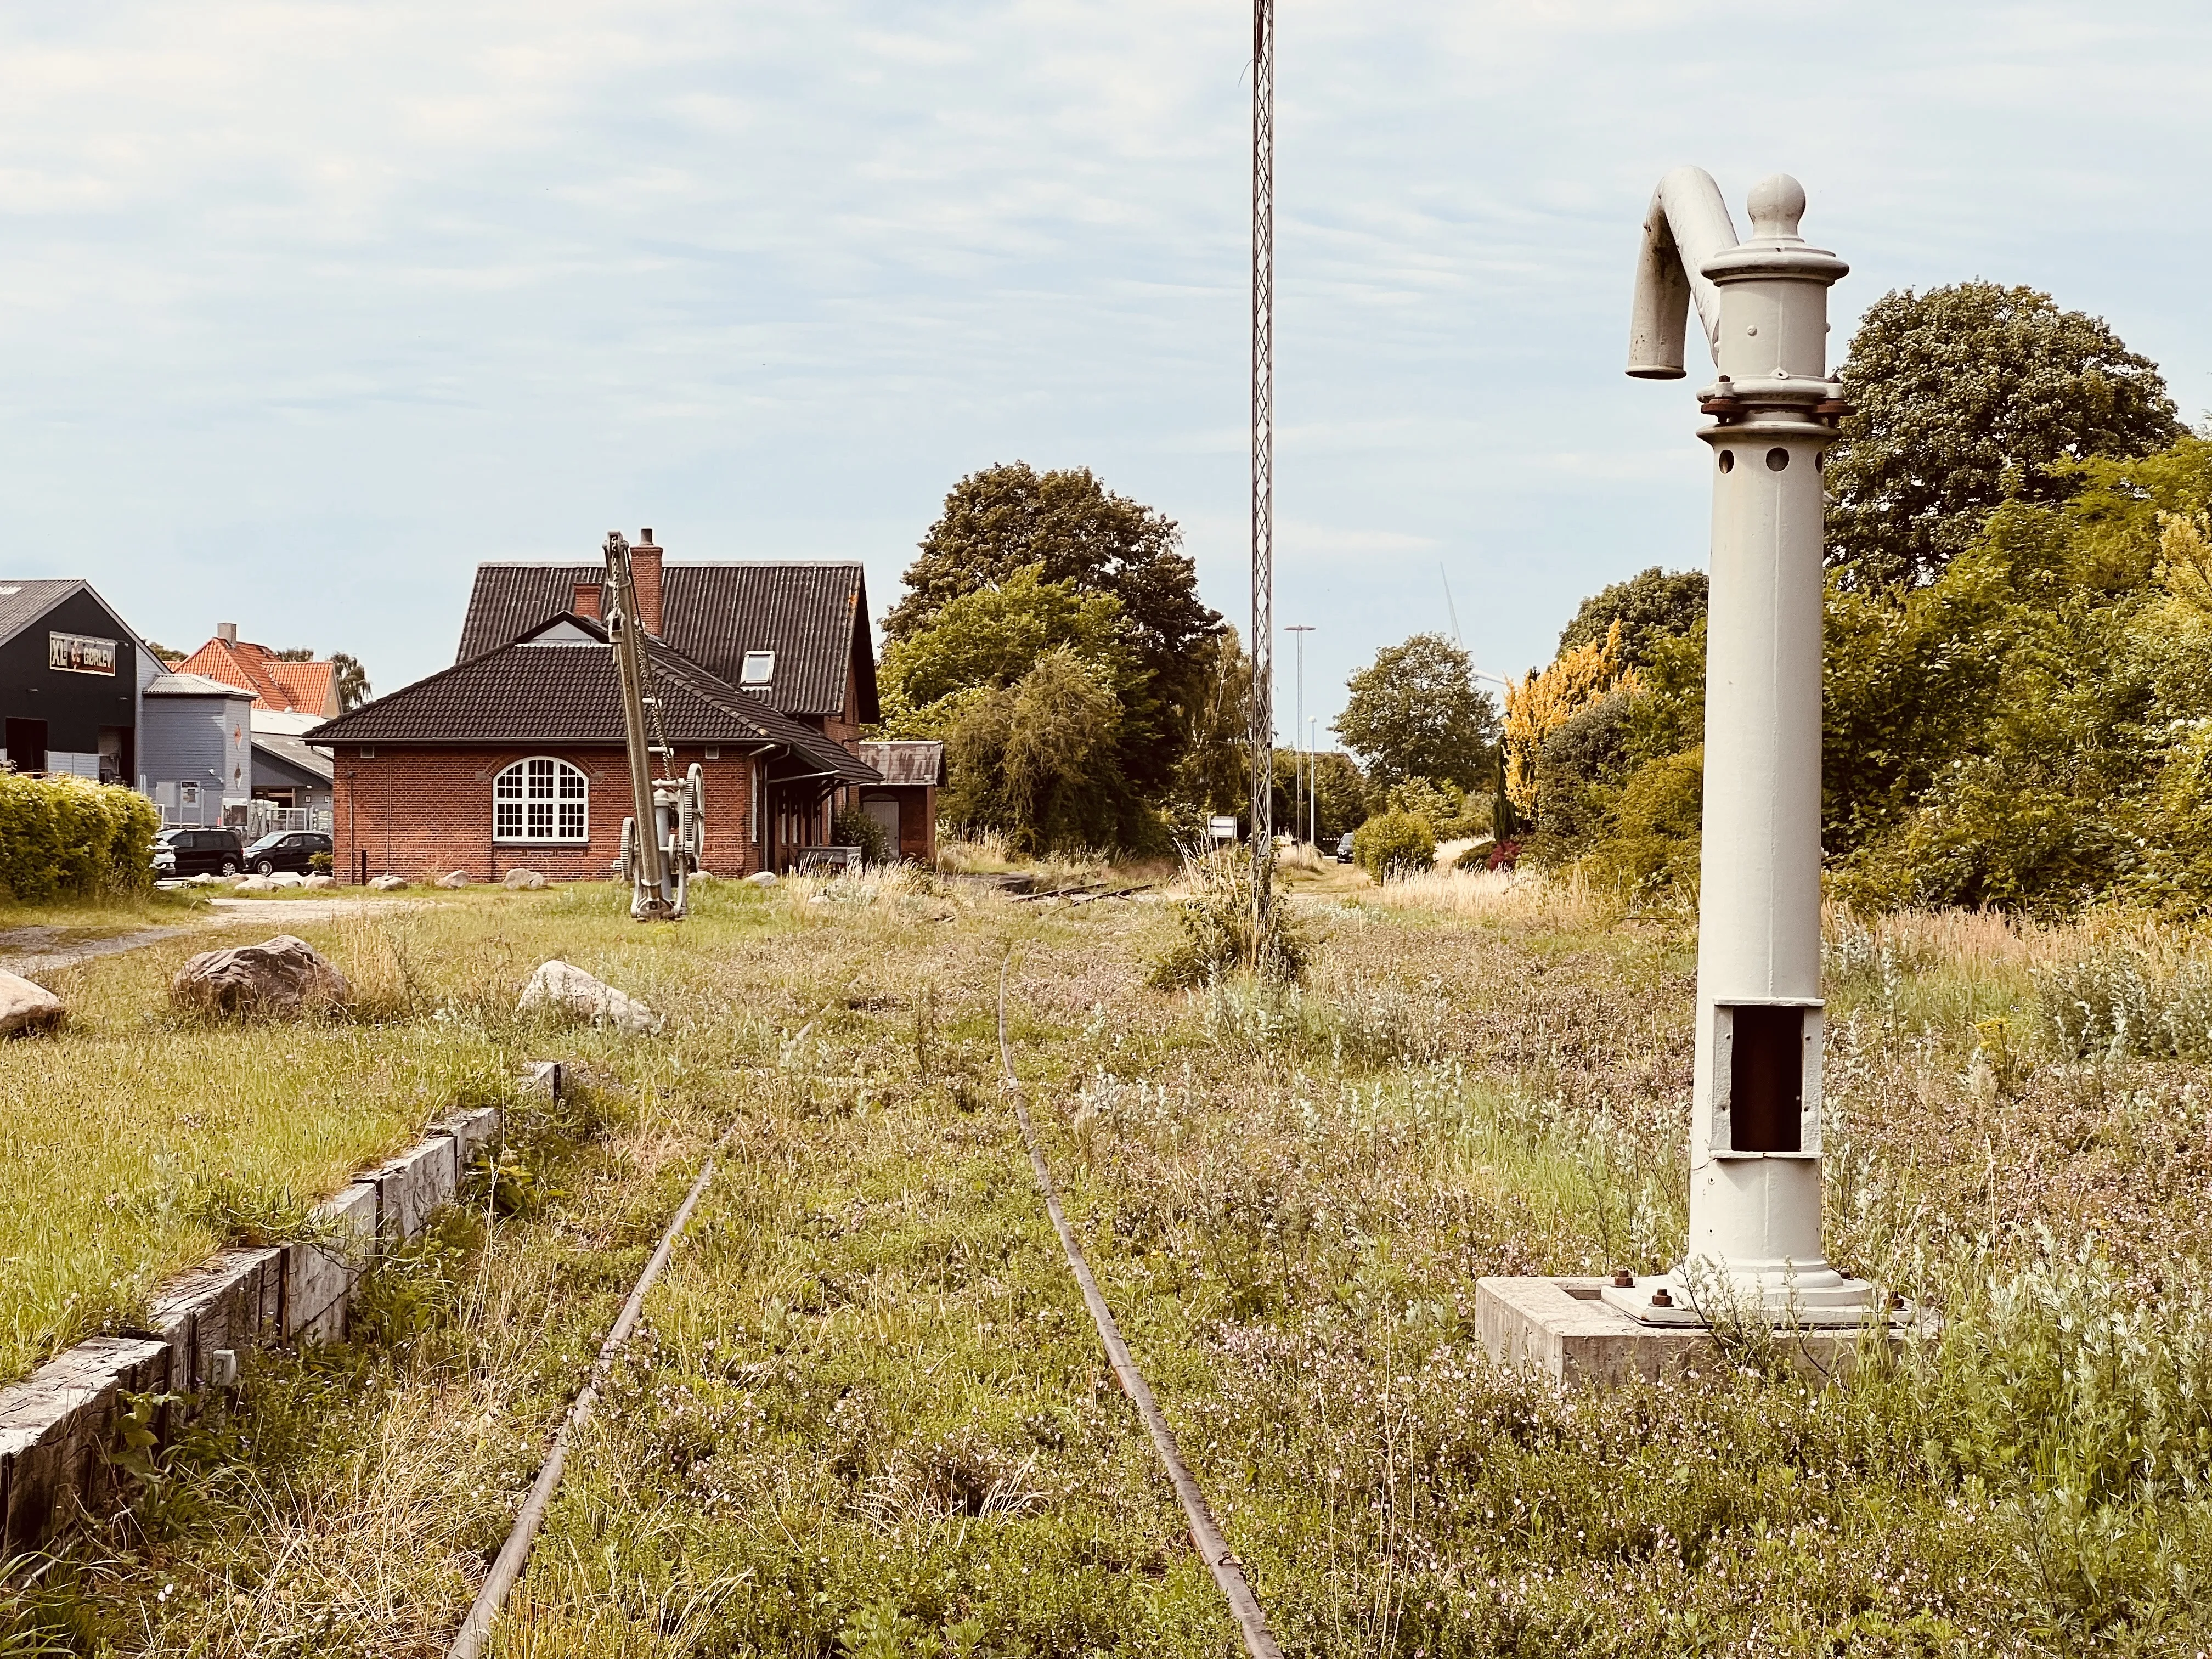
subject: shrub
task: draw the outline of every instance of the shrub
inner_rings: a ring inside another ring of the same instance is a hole
[[[69,897],[87,898],[142,892],[150,885],[152,842],[161,823],[153,805],[132,790],[67,776],[40,778],[0,773],[0,890],[17,902],[33,903]]]
[[[1369,820],[1355,832],[1353,848],[1355,862],[1379,883],[1391,877],[1427,869],[1435,863],[1436,831],[1426,818],[1416,813],[1391,811]]]
[[[1249,855],[1234,846],[1187,861],[1187,873],[1193,894],[1177,908],[1181,938],[1154,965],[1148,981],[1159,989],[1178,989],[1211,983],[1239,969],[1253,969],[1264,981],[1294,981],[1303,977],[1310,945],[1278,895],[1263,921],[1256,917]]]
[[[1492,799],[1489,794],[1464,789],[1449,781],[1416,776],[1401,781],[1386,791],[1381,810],[1413,814],[1425,819],[1439,841],[1486,836],[1492,830]]]
[[[880,823],[859,805],[849,805],[836,814],[831,830],[836,844],[860,847],[866,863],[878,866],[892,861],[896,849],[891,846],[890,836]]]
[[[2137,951],[2118,949],[2086,957],[2037,974],[2039,1012],[2047,1036],[2060,1053],[2076,1059],[2140,1055],[2198,1061],[2212,1056],[2212,962],[2192,957],[2165,974]]]
[[[309,865],[312,873],[328,874],[332,872],[334,866],[333,854],[327,852],[317,852],[310,855]]]
[[[1696,892],[1701,845],[1703,751],[1701,748],[1646,763],[1627,779],[1613,805],[1611,834],[1597,842],[1589,857],[1593,873],[1642,894],[1669,890],[1688,896]]]

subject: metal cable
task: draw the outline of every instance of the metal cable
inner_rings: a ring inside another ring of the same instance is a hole
[[[1159,1410],[1119,1330],[1118,1325],[1092,1274],[1063,1207],[1027,1110],[1025,1092],[1014,1072],[1006,1032],[1006,999],[1007,965],[1002,963],[998,1009],[998,1035],[1003,1075],[1047,1209],[1121,1388],[1144,1422],[1185,1515],[1193,1543],[1229,1603],[1250,1659],[1282,1659],[1281,1652],[1239,1562],[1216,1523],[1201,1489],[1182,1456],[1176,1437]]]

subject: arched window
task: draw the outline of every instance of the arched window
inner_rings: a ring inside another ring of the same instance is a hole
[[[587,781],[582,771],[554,757],[539,757],[515,763],[496,775],[494,793],[494,837],[495,842],[582,842],[587,841]]]

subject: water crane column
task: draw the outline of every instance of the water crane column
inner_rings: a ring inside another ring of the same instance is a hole
[[[1717,185],[1703,170],[1684,167],[1662,180],[1645,224],[1627,373],[1641,379],[1680,379],[1687,314],[1693,301],[1718,376],[1698,397],[1713,471],[1704,807],[1688,1242],[1685,1261],[1671,1273],[1607,1289],[1606,1301],[1649,1324],[1697,1323],[1717,1295],[1746,1311],[1816,1325],[1856,1323],[1874,1316],[1872,1287],[1839,1273],[1823,1255],[1821,1176],[1820,793],[1823,512],[1820,462],[1845,406],[1826,366],[1826,291],[1849,267],[1798,235],[1805,192],[1786,174],[1765,178],[1749,194],[1752,238],[1740,244]]]

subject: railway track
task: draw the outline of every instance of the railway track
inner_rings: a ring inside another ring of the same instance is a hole
[[[1178,1443],[1120,1333],[1118,1324],[1088,1265],[1075,1231],[1068,1221],[1028,1110],[1026,1091],[1014,1070],[1007,1034],[1006,1005],[1009,961],[1001,966],[997,1012],[997,1030],[1004,1085],[1013,1104],[1030,1164],[1052,1222],[1119,1383],[1142,1420],[1186,1518],[1192,1543],[1229,1604],[1250,1659],[1281,1659],[1281,1652],[1242,1567],[1221,1532],[1201,1489],[1182,1455]]]
[[[1029,1110],[1029,1094],[1014,1067],[1006,1017],[1010,956],[1000,968],[995,1020],[1003,1089],[1012,1105],[1028,1158],[1047,1212],[1121,1390],[1136,1410],[1185,1518],[1190,1541],[1226,1602],[1249,1659],[1282,1659],[1261,1607],[1125,1340],[1066,1215]],[[590,1372],[556,1430],[507,1536],[448,1651],[448,1659],[479,1659],[489,1644],[508,1597],[520,1580],[564,1473],[570,1447],[594,1413],[601,1389],[641,1320],[646,1299],[669,1263],[741,1120],[720,1134],[608,1332]],[[782,1046],[784,1065],[835,1001],[826,1005]]]

